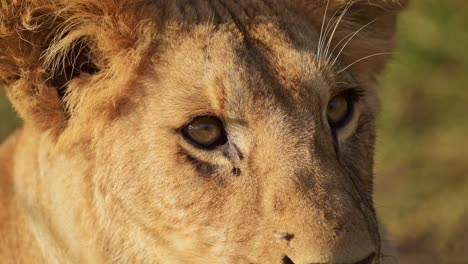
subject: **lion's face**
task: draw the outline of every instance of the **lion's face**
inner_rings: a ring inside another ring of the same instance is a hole
[[[46,138],[41,146],[48,148],[40,158],[46,160],[41,169],[50,173],[49,178],[59,178],[78,187],[56,185],[54,192],[64,193],[74,189],[72,197],[86,197],[56,202],[57,207],[74,211],[71,217],[60,214],[55,221],[65,227],[69,221],[99,241],[97,250],[103,259],[168,263],[369,263],[381,253],[380,238],[372,202],[372,187],[374,120],[377,102],[371,81],[380,62],[350,65],[372,49],[363,49],[355,52],[341,49],[348,39],[339,43],[340,38],[328,42],[332,33],[342,37],[359,31],[360,25],[340,33],[338,19],[348,6],[334,0],[327,11],[325,3],[290,6],[271,2],[222,3],[202,1],[190,4],[157,4],[150,8],[159,18],[145,25],[154,29],[145,40],[135,40],[130,47],[134,52],[112,54],[112,42],[105,47],[105,33],[88,48],[85,57],[93,66],[80,62],[86,69],[66,80],[60,105],[65,113],[59,129],[43,129]],[[341,9],[334,20],[326,19],[321,29],[323,14]],[[309,9],[322,16],[310,19],[301,12]],[[368,8],[359,5],[348,10]],[[151,20],[147,12],[139,15]]]

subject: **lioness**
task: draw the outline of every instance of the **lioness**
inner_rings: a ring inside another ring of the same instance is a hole
[[[0,263],[322,263],[361,264],[394,262],[393,256],[384,247],[372,201],[374,124],[378,104],[373,86],[376,74],[383,68],[391,50],[396,14],[406,3],[388,0],[238,0],[0,0],[0,78],[11,102],[23,120],[24,126],[7,140],[0,149]]]

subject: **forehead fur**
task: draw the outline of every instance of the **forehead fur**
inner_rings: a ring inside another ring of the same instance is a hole
[[[80,40],[92,38],[97,44],[101,53],[111,56],[127,51],[140,48],[158,33],[159,29],[171,24],[187,25],[200,24],[218,24],[232,21],[245,30],[249,24],[257,23],[251,18],[266,17],[271,21],[281,13],[286,13],[286,7],[311,20],[319,29],[323,20],[337,19],[339,14],[351,6],[354,12],[349,11],[338,30],[348,33],[377,18],[387,26],[385,33],[372,31],[377,27],[370,26],[360,35],[373,45],[384,44],[377,39],[387,38],[392,32],[387,18],[400,9],[406,1],[389,0],[371,1],[330,0],[312,1],[238,1],[234,3],[221,1],[155,1],[144,0],[134,1],[125,1],[106,0],[100,1],[86,0],[82,1],[48,0],[2,0],[1,4],[0,27],[0,60],[1,64],[0,75],[5,82],[18,77],[31,59],[42,61],[49,65],[60,60],[61,56]],[[21,47],[22,51],[29,50],[29,58],[24,58],[25,54],[21,54],[12,47]],[[370,42],[367,33],[372,33]]]
[[[21,117],[36,116],[41,120],[40,108],[48,112],[47,117],[56,121],[39,123],[65,124],[65,117],[61,115],[63,103],[54,95],[57,89],[51,80],[62,73],[76,61],[78,54],[85,48],[89,51],[91,58],[101,71],[89,81],[97,89],[78,94],[74,93],[77,83],[69,82],[66,103],[71,110],[84,102],[83,98],[96,98],[88,101],[86,108],[98,110],[106,105],[118,105],[122,98],[126,98],[133,83],[151,55],[169,47],[188,32],[196,28],[206,33],[221,31],[226,28],[244,45],[237,48],[238,55],[249,59],[266,78],[277,79],[279,86],[299,87],[305,76],[310,75],[310,69],[320,67],[313,55],[324,43],[340,52],[340,59],[344,66],[354,64],[351,68],[361,80],[366,81],[382,68],[386,59],[384,55],[392,49],[392,36],[395,13],[403,3],[395,1],[346,1],[342,0],[304,1],[261,0],[255,1],[185,1],[141,0],[135,1],[95,0],[2,0],[0,8],[0,80],[7,85],[7,93]],[[357,64],[353,63],[367,56],[373,57]],[[31,96],[31,91],[37,91],[38,96]],[[28,101],[28,103],[15,102],[16,99]],[[331,54],[325,60],[333,58]]]

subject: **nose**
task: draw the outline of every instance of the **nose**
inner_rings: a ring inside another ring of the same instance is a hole
[[[364,259],[357,262],[350,262],[349,264],[372,264],[373,262],[376,258],[376,253],[371,253],[369,256]],[[282,264],[299,264],[292,261],[288,256],[284,256],[282,260]],[[305,263],[308,264],[334,264],[332,263],[320,263],[315,262],[311,263]],[[346,264],[345,263],[341,263],[344,264]],[[346,263],[347,264],[349,263]]]
[[[378,252],[380,247],[380,239],[374,214],[370,209],[357,202],[357,198],[352,196],[352,192],[337,184],[316,182],[309,184],[310,188],[301,193],[293,192],[284,192],[284,189],[297,186],[295,182],[291,185],[285,180],[285,187],[271,192],[271,196],[265,196],[269,199],[265,202],[265,208],[268,213],[268,236],[274,235],[278,248],[284,257],[282,264],[371,264],[379,261],[374,252]],[[315,175],[305,174],[295,176],[294,180],[313,179]],[[281,261],[282,257],[277,260]]]
[[[285,264],[371,264],[376,262],[376,252],[379,247],[377,238],[373,237],[372,230],[366,226],[367,221],[363,215],[356,213],[357,214],[346,213],[347,209],[337,210],[320,219],[320,210],[313,212],[304,213],[307,209],[302,207],[302,215],[295,213],[284,214],[278,221],[283,220],[279,226],[282,229],[276,230],[275,239],[281,248],[282,253],[286,255],[281,262]],[[282,219],[286,218],[286,222]]]

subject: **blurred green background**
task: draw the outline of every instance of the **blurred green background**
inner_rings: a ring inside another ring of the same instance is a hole
[[[398,49],[395,59],[381,78],[380,92],[383,106],[379,121],[376,160],[376,206],[381,218],[396,244],[403,264],[468,264],[468,110],[468,54],[468,0],[411,0],[411,6],[401,17],[399,22]],[[18,120],[0,91],[0,141],[19,124]]]
[[[19,119],[15,113],[11,108],[11,106],[5,97],[3,86],[2,88],[0,84],[0,144],[8,134],[18,126],[20,125],[20,123]]]
[[[398,49],[395,59],[381,79],[381,95],[383,107],[379,122],[376,163],[376,206],[380,216],[397,243],[403,263],[439,264],[468,264],[468,86],[468,0],[411,0],[410,9],[402,15],[399,22]]]

